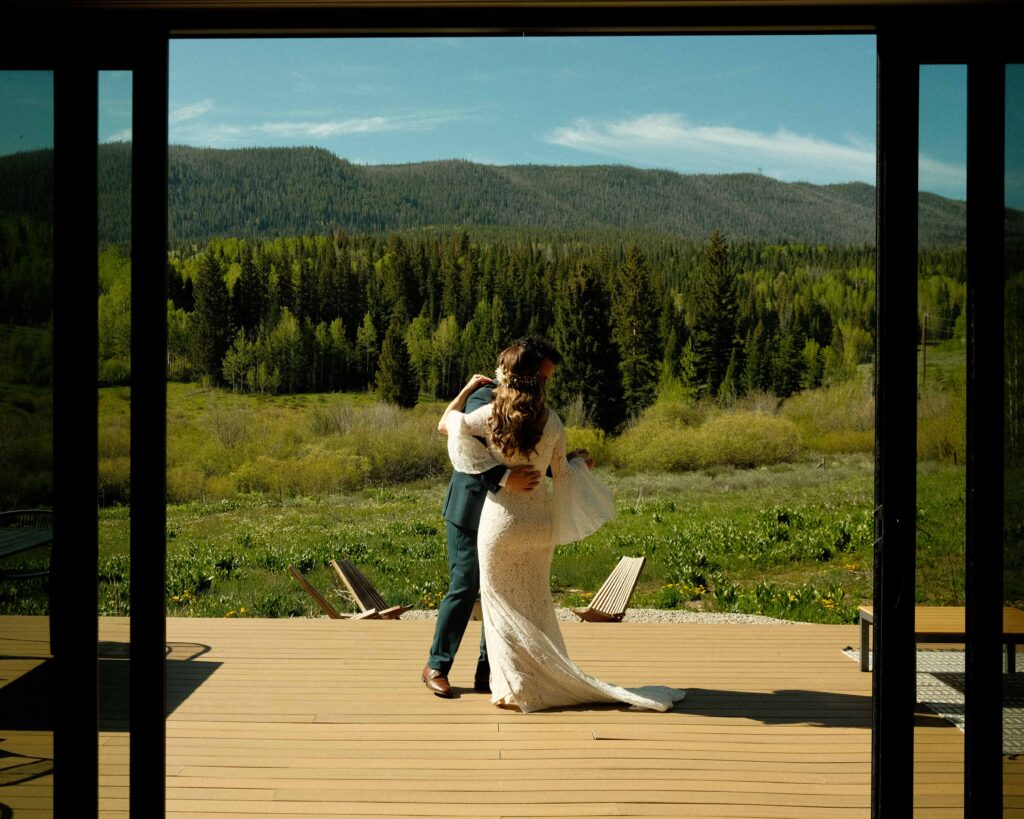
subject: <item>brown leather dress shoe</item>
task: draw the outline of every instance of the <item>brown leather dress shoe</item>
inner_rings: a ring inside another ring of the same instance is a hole
[[[437,696],[444,698],[454,698],[454,693],[448,681],[447,676],[440,671],[426,666],[422,673],[422,679],[427,688]]]

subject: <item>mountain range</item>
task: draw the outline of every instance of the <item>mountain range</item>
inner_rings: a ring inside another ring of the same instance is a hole
[[[169,237],[172,245],[204,242],[211,237],[232,236],[261,238],[334,232],[377,233],[420,228],[461,226],[578,233],[635,232],[702,241],[716,228],[733,241],[843,245],[875,243],[875,187],[860,182],[826,185],[781,181],[758,174],[691,175],[617,165],[571,166],[531,165],[498,166],[451,160],[395,165],[356,165],[320,148],[251,148],[231,150],[169,146]],[[100,244],[129,242],[131,144],[117,143],[99,145]],[[38,193],[40,177],[52,179],[52,150],[0,156],[0,211],[36,213],[45,217],[52,204]],[[965,203],[922,192],[919,198],[921,243],[940,246],[960,245],[965,241]],[[1024,233],[1024,214],[1013,210],[1009,216],[1011,229]]]

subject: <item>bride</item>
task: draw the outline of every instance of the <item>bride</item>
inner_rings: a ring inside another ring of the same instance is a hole
[[[478,530],[481,599],[491,674],[492,703],[529,712],[550,707],[620,701],[636,708],[666,711],[686,695],[681,689],[658,686],[625,689],[588,676],[569,658],[557,620],[550,588],[550,568],[554,546],[584,538],[616,515],[611,491],[590,473],[591,462],[585,452],[567,460],[564,428],[557,414],[546,407],[545,386],[555,366],[545,341],[526,339],[500,353],[494,402],[466,415],[459,411],[472,393],[492,379],[475,375],[445,410],[437,429],[448,436],[449,453],[455,470],[476,474],[502,463],[509,467],[531,465],[542,474],[550,468],[552,492],[543,485],[531,491],[487,493]]]

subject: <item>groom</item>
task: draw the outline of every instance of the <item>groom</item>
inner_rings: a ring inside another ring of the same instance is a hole
[[[487,492],[512,491],[532,491],[538,486],[541,476],[537,470],[525,465],[511,468],[499,465],[486,472],[478,474],[453,473],[444,501],[442,513],[445,518],[450,577],[449,591],[439,606],[434,638],[421,678],[427,688],[439,697],[450,698],[455,695],[447,679],[479,593],[479,565],[476,542],[480,517]],[[537,348],[543,355],[542,375],[546,379],[561,360],[560,354],[547,340],[537,337],[527,337],[515,343]],[[482,630],[479,657],[474,678],[474,690],[489,693],[489,673],[485,637]],[[469,397],[463,410],[467,414],[493,401],[494,382],[478,389]]]

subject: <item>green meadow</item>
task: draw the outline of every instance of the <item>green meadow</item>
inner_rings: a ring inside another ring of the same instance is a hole
[[[815,622],[853,622],[858,604],[870,600],[872,567],[873,403],[867,380],[801,393],[781,404],[769,395],[749,396],[726,407],[666,395],[615,439],[591,429],[569,426],[569,447],[588,446],[617,497],[618,518],[588,539],[556,550],[551,584],[560,605],[584,604],[623,553],[648,557],[633,606],[750,612]],[[337,591],[328,563],[346,557],[359,565],[388,601],[433,609],[447,588],[447,563],[440,507],[449,471],[444,441],[434,430],[443,402],[423,401],[410,411],[379,403],[371,393],[254,396],[172,382],[168,402],[168,455],[167,592],[169,612],[176,615],[278,617],[319,613],[286,572],[294,564],[343,609],[354,609]],[[920,464],[918,597],[927,602],[952,602],[963,597],[963,467],[950,454],[963,446],[955,425],[922,425],[921,450],[934,455]],[[128,611],[128,387],[101,389],[100,608],[106,614]]]
[[[633,606],[758,613],[811,622],[853,622],[858,604],[870,600],[872,583],[873,399],[866,379],[797,394],[781,404],[769,394],[747,396],[728,405],[697,402],[669,391],[616,438],[567,422],[570,448],[588,446],[597,460],[601,476],[616,490],[618,517],[590,538],[556,550],[551,584],[560,605],[583,605],[623,554],[647,556]],[[379,402],[372,393],[243,395],[193,384],[171,383],[168,387],[167,603],[171,615],[275,617],[317,615],[318,610],[287,573],[295,564],[342,609],[355,610],[338,592],[328,567],[331,559],[348,558],[360,566],[389,602],[433,609],[447,588],[447,561],[440,507],[449,471],[444,441],[434,429],[443,402],[426,399],[409,411]],[[920,602],[955,603],[963,599],[964,470],[956,377],[941,378],[936,364],[935,385],[921,392],[919,437],[917,598]],[[129,387],[100,389],[100,613],[129,613]],[[47,426],[50,404],[26,386],[7,396],[6,425],[30,439],[33,424]],[[23,582],[0,589],[0,603],[5,611],[42,611],[45,591]],[[24,467],[39,475],[40,464],[26,459]]]

